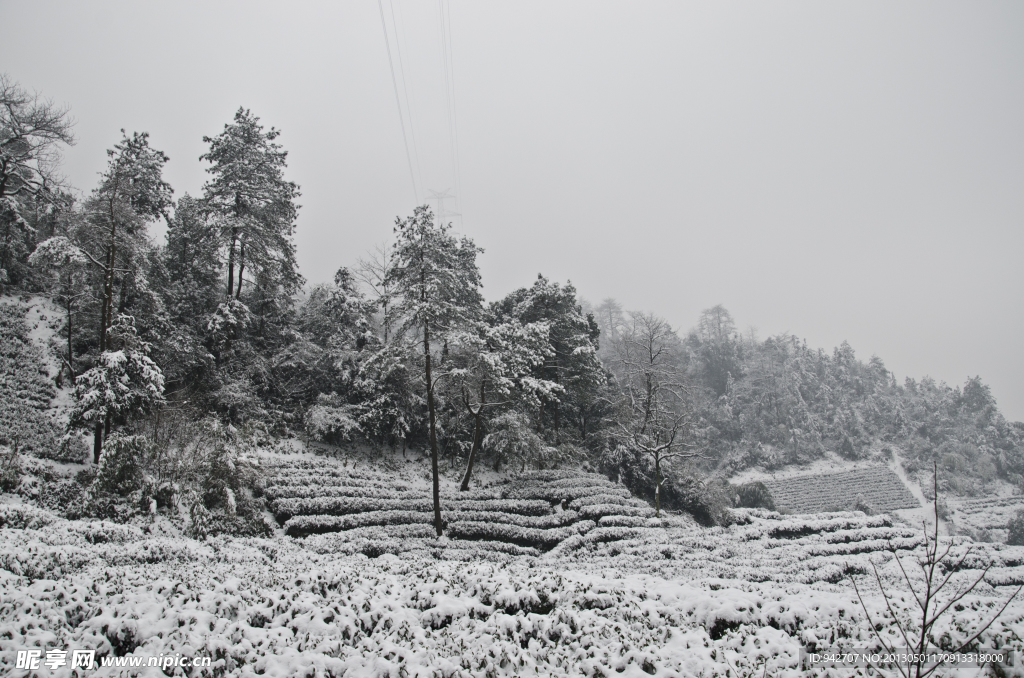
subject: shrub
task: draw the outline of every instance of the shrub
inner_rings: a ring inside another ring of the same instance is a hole
[[[115,433],[107,440],[104,453],[100,461],[98,474],[93,487],[98,491],[125,497],[134,492],[142,489],[145,479],[144,471],[148,448],[148,442],[141,436]]]
[[[1008,534],[1006,543],[1010,545],[1024,546],[1024,508],[1016,513],[1015,517],[1010,520],[1007,526]]]
[[[765,484],[759,481],[755,481],[738,486],[736,493],[736,506],[742,508],[763,508],[772,511],[777,510],[774,499],[771,492]]]
[[[20,458],[16,446],[11,448],[8,452],[0,457],[0,491],[4,492],[13,493],[17,488],[20,482],[21,476],[21,467]]]
[[[870,516],[875,512],[872,506],[867,502],[862,494],[858,494],[854,502],[853,509],[855,511],[860,511]]]
[[[337,443],[351,440],[352,435],[362,432],[358,422],[358,410],[357,406],[344,403],[336,393],[318,395],[317,403],[307,410],[304,419],[304,428],[307,435],[313,440]]]

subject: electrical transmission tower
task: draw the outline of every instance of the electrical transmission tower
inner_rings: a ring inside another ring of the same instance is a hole
[[[436,200],[437,206],[436,213],[436,219],[439,224],[447,223],[450,217],[462,217],[460,212],[447,210],[446,203],[447,200],[455,200],[457,205],[457,200],[455,195],[449,187],[443,191],[428,191],[432,199]]]

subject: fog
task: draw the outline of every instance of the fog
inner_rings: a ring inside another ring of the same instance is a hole
[[[487,250],[481,261],[486,293],[492,300],[542,274],[574,285],[591,302],[614,296],[628,309],[655,311],[685,332],[703,309],[721,302],[743,328],[756,327],[760,337],[787,331],[829,350],[846,339],[864,360],[876,353],[899,378],[929,375],[956,385],[980,373],[1009,419],[1024,420],[1024,357],[1018,347],[1024,324],[1024,266],[1024,5],[1017,3],[508,3],[365,1],[357,3],[0,3],[0,68],[23,85],[71,107],[78,143],[65,152],[64,172],[75,188],[91,191],[121,130],[151,132],[151,144],[170,155],[166,176],[177,193],[198,195],[205,179],[202,136],[217,134],[242,105],[282,132],[279,140],[289,152],[289,176],[303,192],[296,239],[299,263],[308,282],[321,282],[389,236],[392,224],[435,191],[457,190],[455,226]],[[451,67],[446,78],[441,16],[449,12]]]

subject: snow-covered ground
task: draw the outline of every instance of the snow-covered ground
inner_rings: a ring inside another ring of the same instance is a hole
[[[750,510],[738,512],[739,522],[727,528],[703,528],[677,516],[636,527],[595,527],[541,554],[522,556],[451,538],[414,540],[429,545],[369,558],[348,548],[345,534],[241,539],[224,536],[198,541],[182,537],[179,522],[162,515],[125,525],[99,521],[68,521],[26,504],[0,504],[0,664],[12,668],[18,651],[31,647],[95,649],[100,656],[212,656],[214,675],[323,676],[515,676],[526,675],[801,676],[800,647],[842,649],[878,647],[848,577],[865,589],[872,619],[891,642],[897,632],[869,572],[871,560],[880,566],[886,587],[903,594],[893,603],[897,610],[912,606],[887,547],[896,547],[906,563],[919,551],[920,534],[885,517],[851,513],[795,517]],[[981,587],[938,624],[937,634],[962,639],[993,613],[1024,578],[1024,548],[982,545],[970,568],[988,560],[996,564]],[[986,646],[1024,648],[1024,601],[1016,601],[985,637]],[[426,466],[409,461],[409,470],[394,473],[398,485]],[[124,669],[100,668],[93,675],[118,675]],[[323,460],[288,455],[288,463]],[[52,675],[71,676],[70,670],[57,669]]]

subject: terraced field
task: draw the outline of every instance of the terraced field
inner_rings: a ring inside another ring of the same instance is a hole
[[[978,538],[1002,542],[1007,538],[1007,523],[1024,507],[1024,495],[1007,497],[997,497],[949,501],[950,514],[949,519],[955,531],[961,534],[968,534]]]
[[[921,507],[918,502],[896,474],[886,466],[879,466],[835,472],[824,475],[818,473],[763,481],[774,498],[777,509],[792,513],[812,513],[848,510],[852,509],[859,496],[875,511],[882,512]]]
[[[651,519],[650,509],[599,475],[568,471],[532,473],[459,495],[449,477],[443,503],[449,536],[433,538],[423,464],[392,465],[391,472],[354,469],[327,459],[271,453],[260,459],[269,481],[264,489],[285,529],[295,536],[184,538],[166,516],[128,525],[67,519],[28,504],[0,504],[0,666],[12,665],[20,648],[96,647],[97,657],[183,654],[216,657],[217,675],[232,676],[477,676],[806,676],[800,648],[839,649],[874,648],[876,632],[895,642],[898,633],[887,613],[910,614],[911,597],[879,595],[869,561],[878,565],[881,579],[902,592],[902,575],[890,551],[904,553],[904,564],[920,554],[920,530],[896,524],[889,516],[849,512],[793,516],[753,509],[737,509],[735,525],[705,529],[684,516]],[[1024,548],[954,540],[951,558],[965,556],[955,586],[985,571],[985,582],[950,613],[942,629],[957,644],[998,611],[1024,577]],[[1024,603],[1013,602],[982,639],[981,647],[1022,649]],[[847,578],[856,577],[872,618],[867,619]]]
[[[511,480],[461,493],[452,485],[442,492],[445,538],[434,538],[432,503],[423,479],[416,474],[348,468],[329,459],[306,459],[277,462],[269,473],[265,492],[274,516],[287,534],[300,539],[304,547],[319,553],[364,554],[373,557],[386,554],[447,560],[504,560],[518,556],[538,557],[545,562],[620,567],[664,577],[715,577],[753,581],[839,582],[850,574],[869,572],[868,556],[889,559],[890,549],[909,551],[921,546],[921,529],[898,524],[888,515],[866,516],[860,512],[816,513],[794,516],[760,510],[736,510],[737,523],[725,528],[699,529],[688,516],[668,516],[657,520],[651,507],[602,475],[577,471],[544,471],[528,473]],[[1017,567],[1016,560],[998,566]]]
[[[360,552],[370,555],[389,553],[451,551],[448,556],[457,556],[459,551],[477,553],[482,550],[512,555],[538,555],[573,537],[584,535],[598,527],[644,525],[653,520],[654,510],[644,501],[632,497],[628,490],[597,474],[574,471],[543,471],[525,474],[511,481],[462,493],[448,487],[441,495],[446,539],[439,541],[435,538],[430,490],[411,480],[392,473],[347,468],[327,460],[304,460],[279,464],[269,475],[265,492],[275,518],[289,536],[309,538],[309,544],[322,550]]]
[[[25,321],[25,307],[17,303],[5,301],[0,303],[0,445],[17,446],[21,452],[32,452],[40,456],[54,458],[58,451],[60,432],[51,418],[48,409],[57,392],[54,383],[48,376],[36,349],[30,342]]]

